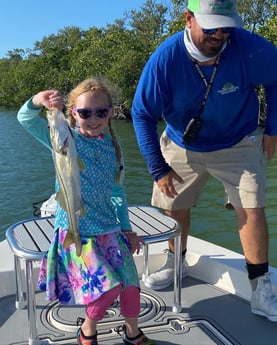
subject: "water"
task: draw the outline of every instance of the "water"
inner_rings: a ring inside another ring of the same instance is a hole
[[[0,131],[0,156],[1,160],[0,181],[0,203],[1,207],[0,220],[0,241],[5,238],[5,232],[8,226],[16,222],[33,216],[33,203],[48,199],[53,192],[54,180],[54,170],[51,152],[25,131],[16,120],[16,112],[10,111],[0,111],[0,115],[2,123],[2,131]],[[223,206],[224,196],[223,190],[219,182],[214,179],[210,179],[200,199],[199,206],[192,209],[192,218],[191,235],[201,238],[236,251],[241,252],[236,220],[234,212],[226,210]],[[124,150],[126,170],[126,183],[127,197],[129,204],[139,204],[150,205],[152,186],[152,180],[148,173],[144,162],[139,152],[131,122],[116,120],[113,124]],[[277,220],[276,207],[277,167],[277,154],[274,160],[268,164],[267,213],[270,235],[270,263],[277,267],[277,234],[276,230]],[[159,129],[162,130],[162,122]]]

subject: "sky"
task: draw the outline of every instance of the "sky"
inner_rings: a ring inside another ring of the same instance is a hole
[[[139,10],[146,0],[49,0],[45,1],[35,0],[6,0],[0,2],[0,58],[7,57],[7,52],[16,49],[32,49],[36,41],[40,41],[45,37],[51,34],[57,34],[59,30],[63,29],[70,26],[76,26],[84,30],[94,26],[99,27],[105,27],[109,24],[113,24],[116,19],[123,19],[125,11],[135,10]]]

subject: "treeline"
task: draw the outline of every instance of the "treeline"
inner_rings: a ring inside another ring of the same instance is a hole
[[[65,27],[56,34],[52,34],[34,43],[34,47],[26,50],[16,49],[7,52],[7,57],[0,59],[0,105],[4,107],[18,108],[22,104],[32,95],[41,90],[51,88],[60,89],[65,95],[80,81],[91,76],[102,76],[109,80],[113,86],[117,105],[130,109],[133,97],[140,74],[148,58],[158,45],[168,36],[184,28],[184,22],[183,11],[185,6],[184,1],[176,0],[159,2],[154,0],[146,0],[139,10],[133,10],[125,14],[123,19],[119,19],[103,28],[92,27],[86,31],[78,27]],[[276,12],[275,1],[251,1],[239,1],[239,11],[243,18],[245,26],[258,32],[276,44],[277,43]]]

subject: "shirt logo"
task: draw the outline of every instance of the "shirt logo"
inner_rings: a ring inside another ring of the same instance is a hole
[[[222,95],[231,93],[236,92],[239,87],[238,86],[234,86],[231,82],[226,82],[228,83],[225,83],[221,90],[217,91]]]

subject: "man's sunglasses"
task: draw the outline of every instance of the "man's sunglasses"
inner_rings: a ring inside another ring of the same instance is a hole
[[[99,107],[97,108],[72,108],[73,111],[77,112],[79,116],[83,119],[87,119],[93,116],[95,116],[102,119],[107,117],[108,116],[110,111],[113,108],[111,107]]]
[[[206,29],[202,28],[202,32],[205,34],[210,35],[214,34],[220,29],[221,29],[221,30],[224,34],[228,34],[232,32],[234,28],[232,27],[222,27],[222,28],[218,28]]]

